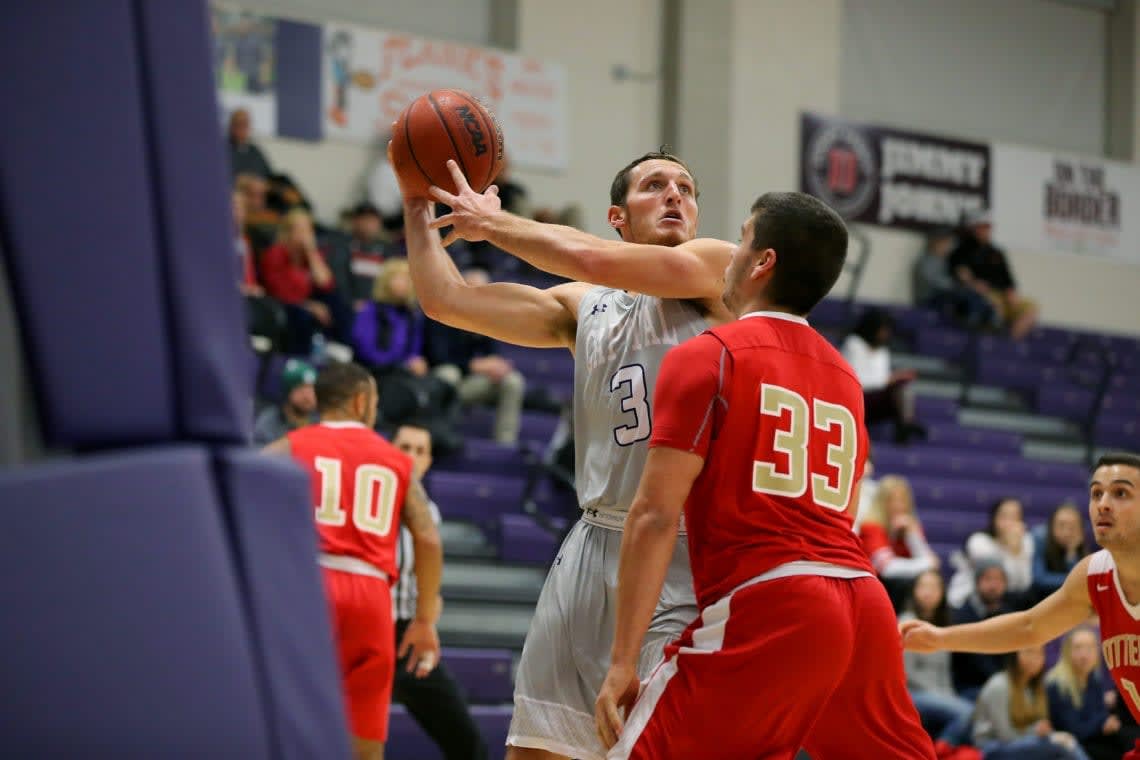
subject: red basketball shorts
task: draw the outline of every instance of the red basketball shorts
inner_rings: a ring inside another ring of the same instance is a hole
[[[871,577],[848,579],[803,575],[756,583],[736,591],[705,609],[680,639],[669,647],[629,715],[622,735],[608,757],[661,760],[668,758],[791,760],[801,746],[813,757],[853,760],[934,760],[935,753],[906,689],[901,645],[894,613],[881,582]]]
[[[342,680],[351,731],[355,737],[376,741],[386,741],[395,664],[395,635],[390,588],[387,582],[379,578],[324,568],[322,572],[330,606]]]

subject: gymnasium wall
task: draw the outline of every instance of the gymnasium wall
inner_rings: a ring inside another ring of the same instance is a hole
[[[926,7],[920,0],[813,0],[808,4],[777,0],[583,0],[575,5],[544,0],[518,0],[515,36],[517,51],[564,63],[569,81],[570,170],[562,174],[517,170],[537,205],[579,204],[584,228],[601,235],[611,234],[605,222],[606,192],[614,171],[631,157],[656,146],[667,136],[698,173],[702,188],[702,234],[735,239],[743,216],[759,191],[797,188],[798,112],[809,110],[955,134],[999,137],[1008,141],[1062,149],[1094,144],[1098,132],[1103,153],[1106,112],[1120,114],[1123,100],[1134,147],[1140,144],[1139,77],[1120,95],[1106,83],[1114,69],[1136,67],[1135,40],[1140,39],[1140,13],[1126,16],[1135,33],[1123,61],[1107,61],[1105,16],[1050,0],[1016,0],[1027,15],[1041,17],[1027,26],[1028,36],[1007,49],[993,41],[991,67],[1005,66],[1001,87],[1033,86],[1046,93],[1049,67],[1071,54],[1091,55],[1096,65],[1063,64],[1077,79],[1058,81],[1066,103],[1093,113],[1053,116],[1049,132],[1042,120],[996,112],[990,88],[978,96],[990,106],[978,118],[899,103],[890,91],[874,92],[890,71],[889,60],[860,80],[846,70],[866,52],[849,49],[866,36],[868,21],[897,6]],[[1044,320],[1133,333],[1140,324],[1140,267],[1099,260],[1010,250],[1011,260],[1024,291],[1044,304]],[[357,198],[358,180],[373,160],[372,148],[330,141],[318,145],[282,140],[264,140],[270,159],[292,171],[313,195],[319,216],[328,219]],[[373,24],[482,45],[496,33],[489,20],[493,1],[433,0],[387,8],[376,5]],[[923,241],[916,235],[867,227],[874,252],[860,290],[861,298],[898,302],[910,301],[910,266]],[[942,38],[931,37],[927,76],[944,70],[946,56],[966,28],[992,36],[1010,20],[993,16],[992,4],[969,0]],[[253,0],[241,4],[300,18],[347,19],[355,3],[339,0],[334,7],[311,0]],[[661,56],[680,57],[673,100],[677,117],[665,125]],[[928,9],[907,22],[919,34],[939,35],[937,14]],[[894,47],[900,69],[922,66],[921,46]],[[663,38],[665,5],[677,6],[681,20],[675,39]],[[1014,65],[1023,58],[1050,60],[1043,75]],[[1056,33],[1065,24],[1073,28],[1073,51],[1057,46]],[[439,21],[438,15],[466,19],[458,31]],[[614,77],[615,64],[634,74],[629,78]],[[1073,82],[1087,83],[1087,92],[1075,92]]]

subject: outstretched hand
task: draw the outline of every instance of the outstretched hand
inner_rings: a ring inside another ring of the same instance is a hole
[[[939,640],[940,628],[924,621],[912,619],[900,623],[899,630],[904,649],[921,653],[928,653],[942,650]]]
[[[443,241],[444,248],[460,238],[471,242],[484,240],[488,236],[490,216],[501,209],[501,202],[498,196],[498,186],[492,185],[482,193],[475,192],[468,182],[462,171],[454,160],[447,160],[447,167],[457,189],[456,195],[434,185],[428,191],[435,200],[450,207],[451,212],[435,219],[430,225],[434,229],[450,226],[452,230]]]

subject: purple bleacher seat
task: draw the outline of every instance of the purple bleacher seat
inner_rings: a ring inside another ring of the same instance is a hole
[[[1047,384],[1037,390],[1037,409],[1041,414],[1077,421],[1084,420],[1089,414],[1096,396],[1093,390],[1070,384]]]
[[[1117,447],[1129,450],[1135,450],[1140,447],[1140,419],[1119,416],[1110,411],[1105,411],[1097,419],[1094,435],[1094,439],[1098,445],[1105,446]]]
[[[933,510],[972,511],[986,513],[998,499],[1015,496],[1024,505],[1027,522],[1033,523],[1048,516],[1056,506],[1068,502],[1083,504],[1086,499],[1083,486],[1064,487],[966,479],[959,480],[925,476],[916,476],[910,479],[916,501],[923,516]]]
[[[499,514],[499,543],[500,559],[505,562],[516,562],[546,565],[550,563],[557,548],[557,537],[537,524],[533,517],[525,514]]]
[[[918,353],[941,358],[956,360],[961,357],[968,344],[968,335],[963,331],[955,328],[934,326],[921,326],[915,332],[915,348]]]
[[[491,474],[524,477],[527,473],[526,452],[515,446],[500,444],[492,440],[469,438],[465,442],[463,449],[458,455],[438,463],[438,467],[449,471]]]
[[[539,477],[532,497],[538,509],[545,515],[561,517],[569,519],[576,519],[578,515],[578,502],[576,494],[573,490],[556,484],[547,476]]]
[[[490,751],[490,760],[501,760],[505,752],[505,746],[512,714],[512,707],[508,705],[499,706],[483,705],[475,705],[471,707],[471,712]]]
[[[1058,344],[1046,341],[1029,339],[1021,341],[1014,341],[1004,336],[983,335],[979,337],[978,342],[979,352],[982,357],[996,357],[1010,359],[1027,360],[1042,363],[1063,363],[1067,358],[1070,347],[1066,344]]]
[[[425,477],[426,489],[446,519],[466,520],[483,525],[497,525],[499,515],[503,513],[518,513],[521,508],[525,480],[521,478],[470,473],[456,473],[433,471]]]
[[[0,536],[0,591],[6,623],[0,627],[0,679],[8,696],[0,713],[0,734],[7,757],[66,757],[89,754],[126,759],[164,757],[270,758],[284,756],[275,751],[251,632],[208,451],[197,446],[169,446],[130,454],[98,455],[0,473],[0,501],[6,517]],[[348,757],[344,738],[320,756]],[[332,723],[343,714],[338,702]]]
[[[386,756],[397,758],[414,758],[418,760],[443,760],[443,755],[437,746],[415,721],[403,705],[394,702],[389,709],[389,733],[385,748]]]
[[[904,305],[890,304],[882,307],[895,321],[896,332],[906,335],[915,335],[920,328],[927,327],[934,327],[944,323],[941,315],[936,311],[928,308]]]
[[[557,414],[542,412],[527,412],[523,411],[520,421],[519,440],[523,442],[529,442],[544,446],[549,443],[558,424],[559,418]],[[473,407],[465,410],[459,426],[460,431],[466,435],[481,438],[491,438],[494,421],[494,410],[480,407]]]
[[[915,409],[917,418],[926,423],[936,421],[956,421],[959,408],[957,400],[923,396],[917,396]]]
[[[1140,417],[1140,396],[1128,393],[1112,392],[1106,394],[1103,400],[1101,409],[1101,413],[1109,413],[1124,419],[1132,419]]]
[[[986,528],[987,518],[985,513],[975,510],[962,511],[947,509],[928,509],[919,504],[918,514],[928,541],[934,541],[957,548],[962,546],[966,538],[973,533]]]
[[[971,448],[977,450],[1013,454],[1019,454],[1021,447],[1021,436],[1012,432],[963,427],[955,423],[935,422],[927,425],[928,445],[946,448]],[[872,449],[872,456],[880,444],[877,440]]]
[[[1087,479],[1085,468],[1078,464],[1026,460],[1021,457],[947,447],[923,446],[902,447],[886,443],[876,444],[873,452],[876,477],[894,473],[910,477],[927,475],[931,476],[1017,483],[1032,485],[1038,484],[1072,488],[1081,486]]]
[[[513,685],[511,676],[512,664],[512,654],[509,650],[495,649],[446,649],[442,649],[442,661],[445,662],[471,703],[491,704],[508,703],[513,700]]]
[[[838,298],[825,298],[814,307],[809,315],[811,323],[818,326],[848,328],[858,319],[865,307],[858,304],[853,304],[854,312],[848,313],[848,305],[846,301]]]
[[[315,562],[318,546],[313,524],[309,476],[288,458],[270,457],[250,448],[229,448],[216,456],[231,536],[247,601],[276,751],[274,757],[286,760],[325,756],[345,756],[344,717],[338,665],[321,574]]]

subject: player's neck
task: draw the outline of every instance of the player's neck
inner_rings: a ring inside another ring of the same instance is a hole
[[[330,422],[336,423],[349,422],[363,424],[361,420],[348,412],[336,411],[329,411],[329,412],[321,414],[320,419],[321,423]]]
[[[739,311],[739,315],[749,314],[759,312],[770,312],[786,314],[794,316],[804,316],[787,307],[776,304],[763,297],[758,297],[746,303],[743,308]]]

